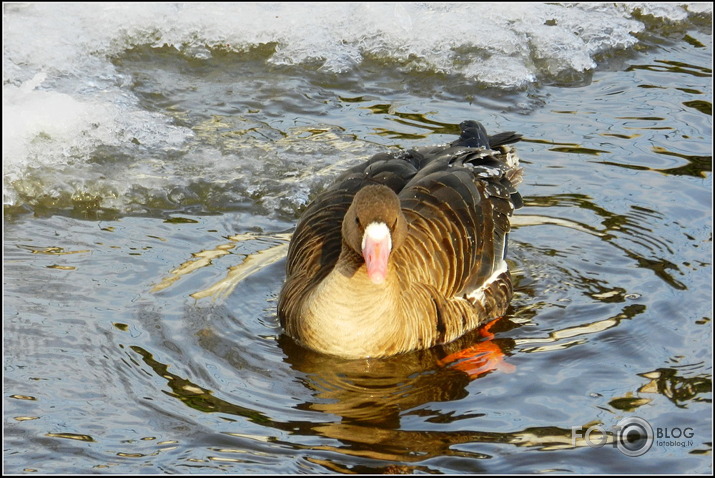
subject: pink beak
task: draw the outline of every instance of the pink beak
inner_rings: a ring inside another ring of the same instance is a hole
[[[388,267],[388,261],[391,250],[391,239],[389,233],[385,234],[374,234],[367,228],[363,241],[362,254],[365,261],[368,276],[374,284],[382,284],[386,279]]]

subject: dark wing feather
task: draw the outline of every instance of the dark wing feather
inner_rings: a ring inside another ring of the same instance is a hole
[[[407,185],[399,195],[408,224],[408,232],[406,242],[400,250],[395,251],[395,260],[406,276],[404,279],[433,285],[447,297],[454,295],[467,280],[477,259],[474,245],[479,239],[476,232],[481,219],[481,211],[474,207],[474,201],[465,201],[463,197],[478,198],[477,188],[468,172],[451,170],[433,173]],[[412,265],[416,257],[422,256],[428,267],[416,267]]]
[[[396,251],[395,261],[401,264],[402,270],[411,273],[409,280],[431,284],[446,297],[462,296],[481,286],[501,264],[505,254],[507,235],[510,229],[509,219],[514,209],[522,206],[521,197],[508,179],[514,165],[507,165],[500,155],[504,151],[487,149],[485,142],[494,142],[489,146],[496,147],[519,140],[520,136],[510,132],[488,137],[479,123],[463,129],[462,137],[448,147],[424,149],[407,152],[422,168],[399,194],[409,226],[408,238],[402,252]],[[428,268],[411,266],[418,255],[423,257],[419,262]]]

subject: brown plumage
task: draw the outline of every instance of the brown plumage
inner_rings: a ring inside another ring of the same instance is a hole
[[[521,138],[512,132],[488,136],[480,122],[464,121],[460,138],[448,145],[415,149],[396,155],[382,153],[347,171],[309,205],[298,224],[289,248],[286,281],[279,297],[278,315],[286,333],[305,346],[324,353],[350,358],[386,356],[452,341],[486,321],[505,313],[512,295],[511,279],[504,260],[510,216],[522,203],[515,186],[520,180],[521,171],[514,149],[507,145]]]

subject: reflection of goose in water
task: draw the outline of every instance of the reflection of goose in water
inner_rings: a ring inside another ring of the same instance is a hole
[[[401,413],[427,403],[457,400],[468,396],[466,386],[473,380],[484,376],[497,369],[508,372],[513,371],[513,366],[504,361],[514,342],[509,339],[495,339],[491,329],[512,324],[506,319],[498,319],[477,330],[470,332],[454,342],[424,350],[378,359],[339,359],[305,349],[286,337],[280,337],[279,342],[286,356],[285,360],[297,371],[305,374],[305,385],[314,391],[311,402],[304,404],[305,408],[324,412],[341,417],[343,422],[369,424],[398,429]]]
[[[574,440],[571,428],[548,426],[502,431],[485,429],[409,430],[401,422],[411,414],[434,423],[448,424],[468,417],[463,415],[456,417],[423,406],[436,402],[454,401],[466,398],[470,394],[466,388],[473,378],[480,380],[486,373],[471,377],[457,366],[468,359],[461,350],[477,351],[479,343],[488,343],[508,354],[515,344],[509,339],[494,339],[481,342],[489,332],[472,331],[451,344],[382,359],[337,360],[301,347],[284,335],[278,341],[296,378],[310,391],[294,408],[316,413],[292,413],[287,420],[285,412],[273,414],[256,408],[240,393],[232,395],[206,388],[200,381],[190,380],[173,372],[175,364],[159,362],[149,351],[136,346],[131,347],[132,363],[143,363],[165,382],[169,389],[163,391],[191,408],[207,413],[219,414],[226,424],[222,433],[223,447],[211,449],[216,461],[245,458],[247,449],[260,451],[262,447],[313,450],[310,460],[335,472],[348,472],[331,457],[331,453],[400,464],[379,468],[373,463],[365,471],[430,470],[419,464],[432,457],[456,456],[482,459],[490,456],[473,449],[473,444],[500,444],[511,447],[532,447],[542,450],[568,449],[589,446],[580,435]],[[246,373],[266,367],[264,362],[250,362],[261,359],[240,351],[229,360]],[[224,351],[232,348],[231,338],[204,335],[203,346],[212,351]],[[338,442],[301,443],[300,436],[330,438]],[[258,424],[264,432],[260,435],[248,432],[244,420]],[[499,319],[489,330],[514,327],[509,319]],[[613,436],[605,436],[606,443],[612,443]],[[590,439],[601,441],[595,433]],[[449,357],[457,357],[456,362],[449,362]],[[478,410],[469,416],[480,417]]]

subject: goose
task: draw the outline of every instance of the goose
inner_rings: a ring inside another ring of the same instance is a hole
[[[277,314],[284,332],[303,346],[325,354],[350,359],[386,357],[448,343],[492,319],[505,314],[513,293],[510,274],[505,260],[511,213],[524,204],[515,186],[520,182],[522,173],[516,151],[511,145],[522,137],[512,131],[489,136],[481,122],[462,121],[460,138],[446,145],[416,148],[397,153],[378,153],[366,161],[347,170],[309,204],[301,216],[288,247],[285,281],[278,298]]]

